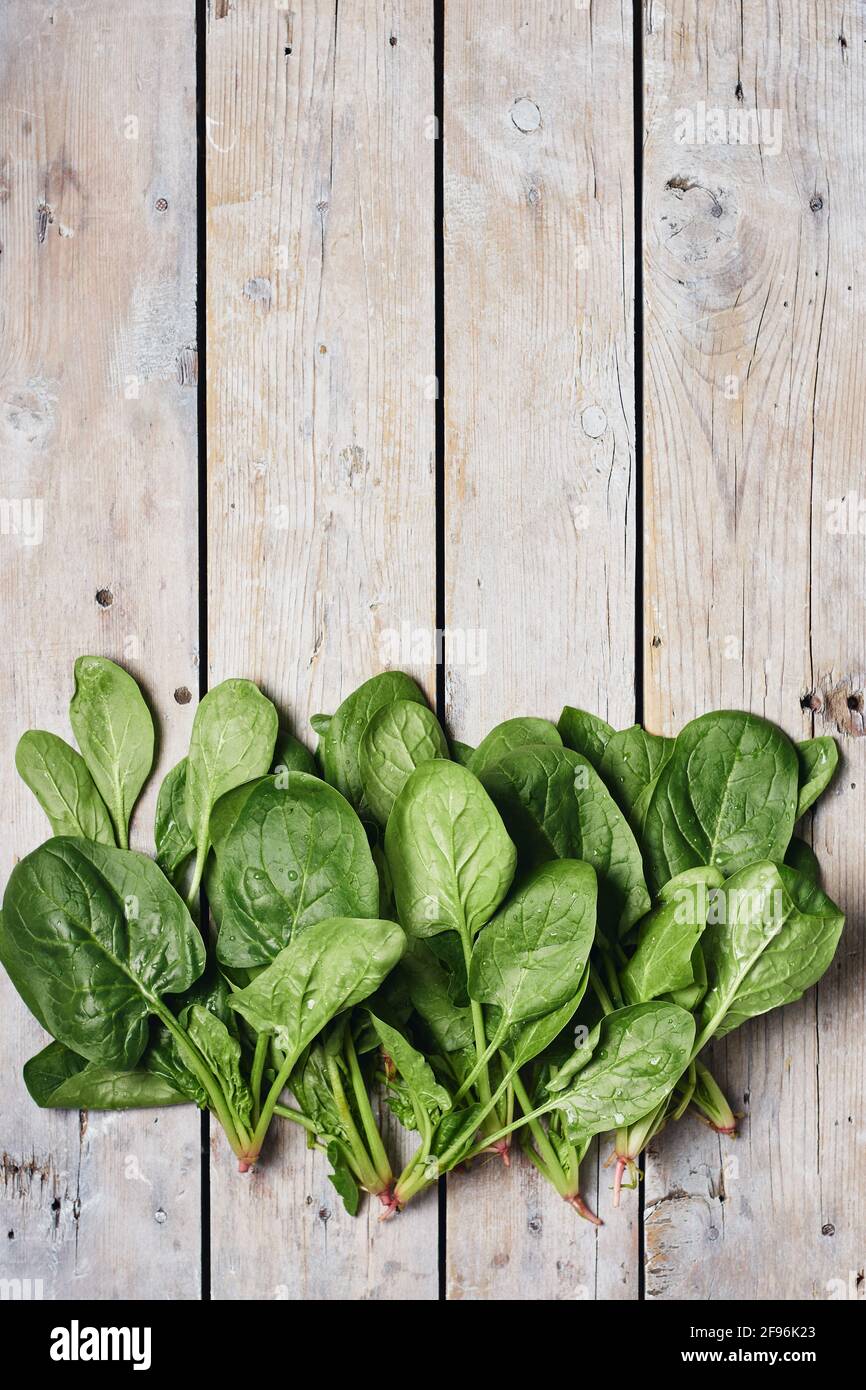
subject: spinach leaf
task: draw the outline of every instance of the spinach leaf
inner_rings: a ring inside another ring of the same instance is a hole
[[[838,748],[834,738],[826,735],[799,742],[795,745],[799,769],[799,786],[796,818],[799,819],[814,803],[827,787],[832,779],[838,763]]]
[[[154,833],[157,862],[169,878],[173,878],[194,851],[195,845],[191,829],[187,820],[185,803],[187,758],[183,758],[168,773],[161,784],[158,796],[155,816]]]
[[[419,1107],[423,1114],[436,1120],[451,1108],[451,1099],[448,1093],[437,1081],[432,1068],[421,1053],[415,1049],[399,1031],[377,1017],[371,1011],[370,1018],[383,1049],[395,1067],[407,1090],[413,1105]],[[421,1127],[417,1123],[408,1127],[417,1128]]]
[[[557,1092],[545,1108],[562,1110],[564,1135],[573,1143],[607,1130],[631,1124],[653,1111],[668,1094],[688,1064],[695,1038],[695,1020],[689,1013],[675,1005],[654,1000],[614,1011],[600,1022],[598,1045],[590,1061],[578,1072],[567,1092]]]
[[[615,731],[611,725],[601,719],[575,707],[565,706],[560,717],[557,727],[563,744],[578,753],[588,761],[598,770],[605,747]]]
[[[379,880],[362,824],[340,792],[318,779],[301,772],[287,774],[285,790],[268,777],[251,790],[219,854],[222,913],[217,953],[221,962],[234,967],[267,964],[297,935],[316,922],[335,917],[375,917],[379,909]]]
[[[724,881],[719,869],[703,866],[673,878],[665,887],[663,901],[640,922],[637,949],[620,975],[624,995],[631,1005],[669,993],[686,989],[695,983],[695,950],[705,929],[709,907],[709,891],[720,886]]]
[[[290,942],[248,987],[234,994],[229,1003],[257,1032],[274,1033],[277,1044],[293,1066],[303,1050],[334,1016],[369,996],[399,961],[406,941],[402,931],[395,923],[372,918],[359,919],[340,917],[314,922]]]
[[[821,886],[821,873],[820,864],[812,846],[797,836],[793,836],[786,852],[784,863],[794,869],[817,886]]]
[[[230,790],[218,799],[212,810],[210,824],[210,836],[211,846],[217,858],[220,858],[241,813],[254,790],[265,782],[275,786],[275,778],[263,776],[254,779]]]
[[[469,771],[452,762],[437,760],[420,765],[410,776],[396,800],[386,828],[385,847],[401,923],[410,936],[429,937],[445,931],[456,931],[465,943],[491,918],[509,889],[517,857],[497,811],[483,787]]]
[[[0,928],[0,959],[27,1005],[52,1036],[95,1063],[130,1071],[140,1059],[148,1040],[148,1016],[163,1009],[162,996],[184,992],[205,968],[203,943],[184,905],[155,863],[142,854],[61,836],[47,842],[16,865],[7,885]]]
[[[512,1066],[519,1067],[525,1066],[554,1043],[571,1021],[578,1009],[585,994],[589,978],[589,966],[587,966],[579,983],[576,992],[559,1007],[550,1012],[528,1021],[516,1024],[511,1030],[504,1045]]]
[[[447,742],[435,714],[426,706],[416,701],[401,699],[380,707],[371,718],[361,738],[358,753],[359,771],[364,803],[381,825],[385,826],[396,798],[410,775],[420,763],[435,759],[447,759],[449,755]]]
[[[595,874],[588,864],[572,860],[556,860],[541,866],[522,882],[476,940],[469,967],[469,996],[497,1010],[495,1035],[504,1039],[513,1025],[559,1009],[572,998],[580,985],[594,939],[597,891]]]
[[[154,749],[154,730],[151,716],[135,680],[123,669],[107,659],[82,655],[74,664],[75,687],[69,710],[70,722],[90,774],[111,815],[118,846],[128,846],[128,829],[131,810],[152,768]]]
[[[347,1160],[337,1142],[333,1141],[327,1145],[327,1156],[333,1171],[327,1176],[341,1198],[349,1216],[356,1216],[360,1205],[360,1189]]]
[[[516,717],[499,724],[481,741],[467,764],[469,770],[482,780],[486,771],[497,764],[504,756],[518,748],[529,746],[546,745],[561,747],[563,741],[555,726],[547,720],[533,717]]]
[[[319,776],[315,759],[310,750],[287,730],[279,730],[275,746],[271,771],[275,774],[282,775],[294,771],[304,772],[313,776]]]
[[[702,942],[708,977],[708,988],[699,1017],[701,1045],[712,1036],[724,1036],[748,1019],[800,998],[823,974],[832,960],[844,923],[844,915],[816,885],[792,869],[769,862],[751,865],[732,876],[718,892]]]
[[[25,1084],[31,1097],[42,1108],[113,1110],[154,1107],[186,1103],[187,1098],[171,1086],[159,1075],[141,1066],[135,1070],[123,1071],[89,1062],[58,1042],[53,1042],[25,1064],[23,1071]]]
[[[252,1095],[241,1070],[241,1047],[237,1037],[233,1036],[224,1022],[212,1011],[198,1003],[193,1003],[183,1012],[181,1019],[190,1037],[214,1074],[219,1078],[226,1098],[233,1113],[247,1127],[252,1117],[253,1102]]]
[[[428,1029],[437,1047],[444,1053],[458,1052],[471,1047],[474,1041],[471,1011],[468,1006],[457,1003],[454,977],[422,939],[414,938],[409,943],[398,970],[406,980],[412,1005]]]
[[[468,767],[475,750],[472,746],[452,738],[451,743],[451,754],[452,760],[462,766]]]
[[[111,818],[81,755],[61,738],[47,731],[31,730],[22,735],[16,748],[15,761],[18,773],[36,797],[48,817],[53,833],[83,838],[111,845],[116,844]]]
[[[185,803],[186,815],[196,845],[196,868],[188,900],[192,901],[197,893],[209,848],[211,815],[215,802],[229,791],[267,773],[271,763],[278,730],[278,715],[273,705],[251,681],[229,678],[203,696],[195,714],[187,763]]]
[[[706,714],[686,725],[677,737],[673,753],[660,772],[645,814],[643,844],[652,887],[657,888],[688,867],[713,863],[727,876],[758,860],[781,861],[792,834],[797,804],[798,765],[795,749],[783,732],[758,716],[728,711]]]
[[[359,763],[359,750],[362,737],[370,720],[379,709],[395,700],[406,700],[427,704],[416,682],[398,670],[376,676],[364,683],[343,701],[324,729],[317,728],[321,738],[320,755],[326,779],[334,786],[358,809],[362,806],[363,791]]]
[[[597,768],[617,803],[623,811],[636,835],[640,833],[646,809],[659,774],[672,754],[676,740],[652,734],[637,725],[613,734],[607,743]]]
[[[320,738],[324,736],[331,722],[333,716],[325,714],[315,714],[310,717],[310,725]]]
[[[598,876],[599,920],[624,936],[648,909],[650,902],[643,876],[640,850],[623,816],[597,772],[585,758],[567,748],[535,747],[514,751],[489,770],[484,779],[519,850],[522,864],[527,868],[555,858],[581,859],[590,864]]]

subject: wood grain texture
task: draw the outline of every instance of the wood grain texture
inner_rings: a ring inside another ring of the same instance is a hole
[[[456,736],[474,744],[495,723],[520,713],[558,717],[564,702],[581,705],[625,726],[634,719],[634,531],[632,18],[629,6],[519,5],[513,0],[450,0],[446,7],[444,116],[446,509],[446,675],[449,724]],[[511,1173],[494,1168],[448,1179],[447,1296],[471,1299],[564,1299],[637,1296],[637,1213],[610,1213],[610,1175],[592,1157],[585,1164],[585,1196],[610,1221],[596,1233],[518,1158]]]
[[[179,365],[195,358],[195,61],[193,0],[167,0],[156,15],[127,0],[76,0],[58,7],[8,0],[0,13],[0,320],[0,551],[3,567],[2,622],[7,641],[0,686],[4,717],[0,780],[3,804],[2,875],[50,833],[42,812],[14,772],[14,742],[28,725],[70,736],[67,714],[75,656],[86,651],[109,655],[146,679],[159,724],[159,769],[166,771],[188,740],[191,709],[175,702],[174,690],[197,685],[196,399]],[[0,1278],[20,1281],[25,1298],[164,1298],[198,1297],[200,1252],[199,1117],[193,1108],[110,1114],[39,1111],[24,1090],[20,1067],[45,1041],[4,975],[0,984],[3,1215]],[[158,771],[134,817],[134,843],[149,848]]]
[[[213,9],[208,28],[208,397],[209,675],[211,683],[237,673],[258,680],[307,739],[309,714],[332,710],[357,684],[390,663],[403,665],[433,693],[435,600],[434,361],[433,87],[432,8],[423,0],[400,4],[317,0],[290,13],[265,0]],[[384,1226],[369,1203],[354,1221],[344,1213],[320,1156],[310,1156],[299,1133],[280,1134],[251,1178],[238,1178],[222,1140],[215,1138],[212,1171],[213,1293],[216,1298],[435,1299],[438,1287],[436,1194]],[[410,651],[395,650],[394,633],[406,637]]]
[[[862,489],[864,286],[860,249],[866,185],[866,99],[863,12],[840,3],[716,3],[699,7],[678,1],[645,5],[646,104],[645,297],[647,575],[645,659],[648,727],[669,734],[705,708],[740,706],[776,719],[794,737],[830,731],[840,739],[843,769],[810,826],[828,890],[850,914],[837,959],[825,981],[797,1004],[747,1025],[714,1048],[714,1065],[735,1109],[745,1110],[741,1139],[732,1146],[689,1120],[659,1137],[648,1160],[646,1185],[647,1297],[683,1299],[843,1298],[862,1276],[866,1191],[863,1137],[863,854],[851,827],[862,825],[866,801],[862,704],[864,677],[864,522],[855,497]],[[854,495],[854,531],[834,527]]]

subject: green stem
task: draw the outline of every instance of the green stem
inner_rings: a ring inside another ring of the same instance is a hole
[[[259,1033],[256,1038],[254,1057],[251,1072],[251,1088],[253,1099],[253,1125],[258,1122],[260,1111],[260,1101],[262,1077],[270,1043],[270,1035],[266,1033]]]
[[[370,1156],[377,1174],[387,1189],[393,1181],[393,1172],[371,1107],[367,1089],[357,1056],[351,1032],[351,1026],[346,1026],[345,1051],[355,1099],[367,1139]]]
[[[615,1011],[613,1003],[602,981],[597,969],[594,965],[590,967],[590,983],[595,993],[604,1014],[607,1015]]]
[[[327,1067],[332,1091],[339,1115],[346,1132],[348,1143],[358,1167],[362,1185],[371,1192],[375,1193],[382,1190],[381,1180],[364,1146],[346,1097],[339,1071],[339,1065],[335,1057],[327,1056]]]
[[[285,1059],[267,1095],[252,1136],[251,1152],[253,1162],[257,1158],[272,1118],[276,1106],[287,1083],[296,1059],[294,1056],[288,1055]]]
[[[487,1065],[501,1045],[507,1034],[508,1028],[500,1026],[492,1040],[486,1047],[482,1056],[478,1057],[471,1070],[463,1080],[453,1099],[455,1105],[461,1100],[474,1083],[482,1069]],[[488,1095],[489,1093],[489,1072],[488,1074]]]
[[[274,1114],[280,1117],[291,1121],[301,1126],[309,1133],[313,1135],[318,1135],[318,1131],[313,1121],[301,1112],[291,1107],[276,1104],[274,1107]]]
[[[197,904],[200,887],[209,848],[209,841],[206,834],[197,848],[195,866],[189,890],[187,894],[186,904],[191,913]]]
[[[172,1013],[158,999],[152,1002],[153,1013],[162,1021],[177,1043],[182,1059],[201,1085],[226,1134],[233,1151],[240,1157],[244,1156],[250,1141],[250,1137],[229,1106],[218,1080],[210,1070],[200,1053]]]
[[[560,1195],[564,1197],[568,1195],[568,1182],[557,1155],[542,1125],[536,1120],[529,1120],[528,1125],[537,1150],[545,1165],[537,1164],[545,1174]],[[526,1116],[532,1111],[532,1103],[518,1074],[515,1074],[511,1083],[518,1103]],[[530,1158],[535,1157],[528,1149]]]

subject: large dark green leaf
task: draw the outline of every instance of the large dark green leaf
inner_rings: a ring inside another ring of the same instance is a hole
[[[677,737],[673,753],[663,767],[651,795],[644,821],[643,844],[652,887],[657,888],[685,869],[703,864],[715,864],[726,876],[760,859],[782,860],[792,833],[797,807],[798,767],[794,746],[781,730],[756,715],[724,711],[702,716],[688,724]]]
[[[344,700],[326,725],[313,723],[320,736],[319,752],[326,779],[342,793],[357,810],[362,806],[363,792],[359,763],[359,752],[362,737],[372,717],[379,709],[395,700],[407,700],[426,704],[423,693],[412,679],[398,670],[377,675],[364,683]]]
[[[628,824],[596,771],[586,759],[567,748],[535,747],[514,751],[486,773],[485,783],[502,813],[507,827],[518,848],[523,866],[530,867],[555,858],[582,859],[591,865],[598,877],[599,922],[623,935],[649,908],[650,902],[644,880],[640,851]]]
[[[296,935],[314,923],[333,917],[375,917],[379,909],[379,880],[363,827],[348,802],[333,787],[304,773],[288,773],[284,790],[268,777],[255,787],[247,798],[219,854],[222,917],[217,949],[220,961],[233,967],[266,964]]]
[[[724,1036],[748,1019],[795,1000],[824,974],[833,958],[844,923],[844,914],[814,883],[792,869],[767,862],[751,865],[730,878],[717,894],[702,942],[709,985],[700,1013],[701,1037]]]
[[[58,1042],[53,1042],[25,1064],[23,1074],[26,1087],[33,1100],[42,1108],[113,1110],[154,1107],[186,1103],[187,1097],[168,1084],[162,1076],[141,1066],[129,1071],[121,1071],[90,1062]]]
[[[39,730],[30,730],[22,736],[16,749],[15,760],[18,773],[36,797],[46,814],[54,834],[79,837],[111,845],[116,843],[110,815],[81,755],[62,739],[51,733]]]
[[[371,718],[361,738],[359,749],[359,768],[364,802],[381,825],[385,826],[396,798],[411,774],[420,763],[435,759],[447,759],[449,755],[447,741],[434,713],[416,700],[400,699],[381,706]]]
[[[410,936],[427,937],[449,930],[458,932],[466,941],[490,919],[509,889],[517,857],[495,806],[477,779],[467,770],[452,762],[434,761],[422,765],[413,772],[396,800],[386,829],[385,846],[401,922]]]
[[[163,995],[183,993],[204,970],[204,946],[185,906],[154,862],[139,853],[63,837],[48,841],[14,867],[5,895],[0,933],[0,958],[28,1006],[51,1035],[88,1059],[106,1066],[130,1071],[140,1059],[148,1038],[148,1018]]]
[[[457,1002],[465,985],[464,981],[455,981],[451,973],[423,940],[417,938],[411,940],[398,970],[406,980],[412,1005],[429,1030],[437,1047],[444,1053],[458,1052],[474,1045],[474,1037],[470,1007]]]
[[[297,936],[249,986],[232,996],[230,1003],[257,1032],[274,1033],[278,1045],[289,1058],[297,1059],[303,1050],[336,1014],[370,996],[399,960],[405,945],[405,936],[397,924],[377,919],[334,918],[313,923]]]
[[[111,815],[118,844],[125,847],[128,842],[128,828],[131,811],[152,767],[154,748],[154,730],[151,716],[135,680],[123,669],[107,659],[93,656],[80,656],[74,664],[75,688],[70,705],[70,723],[92,778]]]

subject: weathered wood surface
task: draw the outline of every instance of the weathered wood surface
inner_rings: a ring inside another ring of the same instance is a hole
[[[495,722],[530,712],[557,718],[564,702],[585,706],[624,726],[634,721],[635,471],[633,405],[633,194],[631,14],[617,6],[528,6],[498,0],[451,0],[446,7],[444,120],[446,509],[446,623],[454,638],[446,653],[448,722],[457,736],[474,744]],[[519,1155],[510,1174],[500,1167],[448,1179],[447,1295],[467,1299],[574,1299],[638,1296],[638,1212],[610,1213],[610,1178],[593,1149],[584,1166],[585,1197],[608,1221],[600,1232],[578,1217]]]
[[[0,778],[3,882],[14,862],[49,834],[44,815],[14,771],[14,745],[23,729],[36,725],[70,737],[67,713],[74,657],[83,652],[105,653],[144,677],[159,716],[159,768],[166,771],[186,745],[193,706],[177,704],[174,691],[197,688],[196,401],[190,378],[195,358],[195,52],[193,4],[178,0],[145,9],[129,0],[78,0],[55,7],[11,0],[0,8],[0,461],[3,660],[0,678],[3,736]],[[3,1075],[1,1276],[8,1294],[49,1298],[194,1298],[200,1287],[199,1118],[192,1109],[90,1115],[37,1110],[24,1089],[20,1067],[45,1041],[4,975],[0,982]],[[134,843],[149,848],[158,771],[135,816]]]
[[[209,676],[212,683],[235,673],[257,679],[307,740],[309,714],[334,708],[356,685],[388,664],[403,664],[433,693],[435,600],[434,359],[433,88],[432,11],[430,4],[312,3],[287,13],[266,0],[213,7],[208,28],[208,424]],[[358,1219],[348,1217],[327,1178],[327,1164],[294,1132],[280,1135],[253,1176],[238,1177],[222,1139],[214,1138],[212,1172],[212,1290],[215,1298],[424,1299],[438,1295],[436,1193],[388,1224],[370,1203]],[[401,634],[410,651],[395,651],[393,633]]]
[[[827,979],[801,1002],[745,1027],[714,1049],[714,1063],[735,1109],[746,1111],[738,1143],[723,1142],[690,1120],[661,1136],[646,1167],[647,1297],[681,1299],[854,1297],[862,1278],[866,1199],[863,1135],[864,1018],[862,825],[866,808],[866,744],[863,739],[864,635],[863,575],[866,550],[862,480],[864,315],[861,246],[866,197],[866,97],[863,10],[840,3],[720,3],[699,7],[677,0],[646,6],[645,321],[646,407],[646,702],[648,726],[667,734],[707,707],[734,706],[765,713],[797,737],[829,731],[840,739],[843,769],[810,825],[829,891],[850,914],[837,959]],[[709,130],[723,130],[729,143],[683,143]]]

